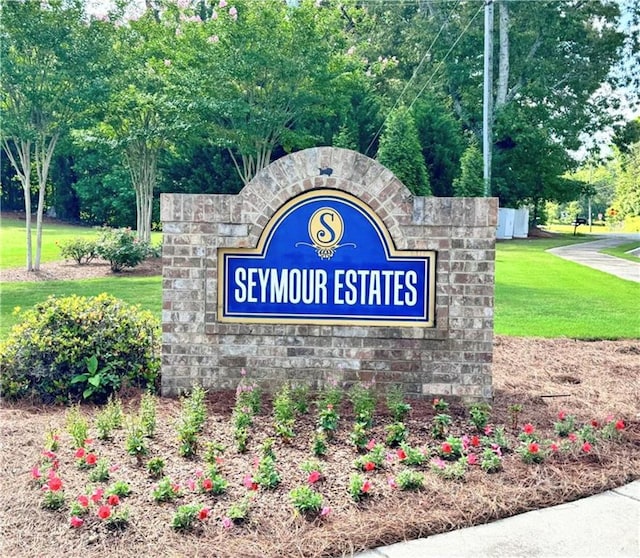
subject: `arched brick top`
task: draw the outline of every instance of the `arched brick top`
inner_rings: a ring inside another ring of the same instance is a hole
[[[280,206],[296,195],[308,190],[320,188],[331,188],[350,192],[368,204],[384,222],[391,236],[395,240],[401,238],[400,229],[402,224],[393,208],[412,204],[413,196],[391,171],[374,160],[357,152],[345,149],[332,147],[316,147],[297,152],[277,160],[261,171],[245,187],[238,196],[238,202],[249,211],[242,212],[250,226],[249,242],[256,242],[265,224],[253,221],[252,216],[259,213],[269,220]]]

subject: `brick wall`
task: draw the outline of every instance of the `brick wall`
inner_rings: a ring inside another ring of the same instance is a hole
[[[496,198],[421,198],[412,196],[390,171],[368,157],[349,150],[321,147],[298,152],[276,161],[255,177],[238,195],[202,195],[162,194],[161,215],[163,226],[163,327],[162,394],[177,394],[198,382],[206,388],[236,388],[243,367],[266,389],[274,389],[287,379],[317,387],[330,380],[367,381],[375,378],[377,385],[402,384],[409,395],[454,395],[469,399],[487,399],[492,396],[491,373],[493,328],[495,237],[498,206]],[[278,208],[297,194],[316,188],[332,188],[346,191],[366,202],[385,224],[398,250],[436,250],[436,315],[434,328],[410,327],[238,324],[217,322],[217,247],[254,248],[265,225]],[[333,168],[331,176],[319,175],[319,168]]]

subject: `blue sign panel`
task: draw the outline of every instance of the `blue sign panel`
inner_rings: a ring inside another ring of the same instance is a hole
[[[266,227],[256,249],[218,249],[218,321],[244,322],[367,325],[434,326],[435,270],[435,252],[396,251],[384,224],[366,204],[346,192],[325,189],[307,192],[291,200],[276,213]]]

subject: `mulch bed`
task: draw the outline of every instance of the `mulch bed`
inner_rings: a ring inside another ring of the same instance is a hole
[[[294,516],[287,496],[290,489],[306,482],[298,464],[312,457],[310,443],[316,424],[316,408],[296,421],[296,436],[290,445],[276,440],[275,449],[282,484],[273,491],[257,490],[247,523],[227,530],[220,523],[230,504],[248,493],[241,480],[253,470],[262,440],[274,434],[269,399],[264,398],[263,409],[252,428],[248,453],[240,454],[234,450],[230,417],[236,394],[228,392],[209,393],[208,418],[201,440],[219,442],[227,446],[221,471],[230,483],[226,495],[216,497],[188,492],[175,503],[156,504],[151,495],[155,482],[124,451],[125,431],[119,430],[112,441],[94,440],[92,450],[119,467],[110,480],[126,480],[134,491],[123,503],[131,509],[130,525],[121,530],[110,529],[92,513],[81,528],[70,528],[68,510],[50,511],[40,508],[41,494],[31,479],[31,468],[39,461],[47,429],[60,429],[59,471],[69,502],[87,490],[87,472],[76,468],[72,442],[64,430],[65,407],[5,402],[0,409],[0,425],[3,435],[3,474],[0,490],[1,555],[17,557],[134,556],[295,557],[345,556],[360,550],[473,525],[594,494],[640,478],[640,376],[638,340],[585,342],[566,339],[529,339],[498,337],[495,342],[492,425],[505,425],[513,446],[523,424],[532,423],[542,438],[557,439],[552,429],[560,409],[575,415],[580,422],[601,421],[611,413],[627,423],[620,441],[598,442],[590,452],[551,457],[542,464],[525,464],[514,452],[504,455],[504,470],[490,475],[473,465],[463,481],[445,481],[423,466],[427,484],[420,492],[402,492],[392,489],[386,480],[402,468],[396,460],[381,470],[365,474],[373,483],[372,495],[359,504],[350,499],[347,488],[357,454],[347,441],[354,421],[347,401],[340,407],[340,428],[323,463],[325,479],[316,486],[333,512],[326,518],[310,520]],[[175,425],[182,405],[178,399],[160,398],[158,410],[158,428],[149,457],[159,455],[167,459],[167,474],[182,485],[204,466],[201,454],[191,461],[178,456]],[[434,412],[430,401],[411,400],[412,411],[408,424],[411,445],[438,444],[431,436],[431,422]],[[190,533],[177,532],[169,526],[178,504],[201,503],[211,507],[211,516]],[[466,407],[459,401],[448,397],[454,419],[452,434],[472,433]],[[371,437],[384,441],[384,428],[391,420],[381,403]],[[140,394],[132,391],[121,395],[126,412],[137,413]],[[512,431],[510,406],[522,405],[517,428]],[[92,417],[100,407],[83,405],[83,412]]]

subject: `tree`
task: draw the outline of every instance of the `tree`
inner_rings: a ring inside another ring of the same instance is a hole
[[[453,190],[456,197],[478,197],[482,196],[484,192],[483,171],[483,159],[482,154],[477,144],[474,140],[465,151],[461,159],[461,175],[453,180]]]
[[[101,44],[99,27],[85,15],[80,0],[52,0],[48,2],[4,2],[2,9],[0,58],[2,62],[3,80],[0,92],[1,142],[4,150],[16,171],[23,189],[26,215],[26,270],[39,271],[42,239],[42,221],[45,205],[45,196],[51,162],[60,137],[69,129],[71,122],[82,114],[88,103],[99,95],[98,77],[94,63]],[[36,248],[34,257],[32,243],[32,171],[36,174],[37,191]]]
[[[389,115],[385,129],[381,137],[377,158],[380,163],[390,169],[396,176],[414,194],[418,196],[426,196],[431,195],[428,176],[414,120],[410,112],[405,107],[401,107]]]
[[[339,59],[332,56],[345,43],[340,36],[340,11],[306,0],[295,5],[277,0],[252,1],[239,0],[232,5],[217,5],[215,9],[207,11],[177,6],[165,14],[166,22],[172,17],[178,39],[172,59],[174,90],[180,90],[179,97],[189,100],[189,112],[195,117],[191,125],[211,141],[228,149],[243,183],[247,183],[259,170],[270,163],[274,150],[279,147],[286,151],[316,145],[316,139],[300,124],[314,115],[327,114],[332,79],[340,72]]]

